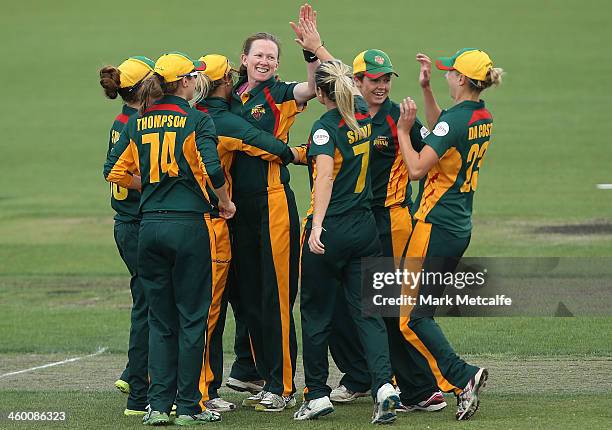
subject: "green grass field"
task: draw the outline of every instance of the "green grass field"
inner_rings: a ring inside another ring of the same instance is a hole
[[[117,64],[132,54],[155,58],[165,51],[181,50],[196,58],[207,53],[222,53],[237,61],[243,38],[256,31],[271,31],[284,42],[279,73],[284,80],[304,80],[305,68],[288,22],[295,19],[299,1],[166,3],[157,0],[95,4],[90,2],[28,0],[1,5],[0,26],[4,60],[0,72],[4,84],[0,109],[2,167],[0,194],[0,375],[95,352],[99,347],[109,348],[102,356],[0,379],[0,428],[40,428],[40,423],[9,423],[4,417],[10,410],[68,411],[67,428],[139,428],[138,420],[121,417],[125,399],[111,387],[125,362],[130,302],[126,271],[113,242],[109,189],[101,174],[107,146],[107,132],[121,104],[103,99],[96,72],[104,64]],[[380,5],[360,0],[314,1],[319,14],[319,29],[330,51],[349,64],[359,51],[376,47],[388,52],[400,77],[393,81],[392,99],[413,95],[423,112],[414,56],[419,50],[433,56],[448,55],[465,46],[484,48],[507,73],[503,86],[483,95],[495,118],[495,129],[475,200],[474,229],[469,256],[549,256],[612,257],[612,190],[596,190],[597,183],[612,183],[612,166],[609,77],[612,73],[612,61],[607,54],[609,1],[520,1],[477,5],[441,0],[434,3],[393,0]],[[491,383],[483,398],[482,410],[470,424],[454,423],[451,406],[441,414],[401,416],[396,425],[435,428],[559,428],[564,427],[609,428],[612,418],[608,406],[612,398],[612,317],[585,318],[441,318],[441,324],[459,353],[492,368]],[[320,422],[302,424],[305,428],[368,427],[369,401],[346,407]],[[289,413],[269,417],[242,410],[225,416],[219,427],[280,428],[292,423]],[[292,128],[291,144],[302,144],[313,121],[324,112],[322,107],[313,101]],[[292,168],[292,183],[302,215],[309,199],[305,169]],[[441,106],[451,105],[442,73],[434,73],[433,84]],[[233,321],[228,321],[226,337],[233,337]],[[223,392],[237,402],[243,397]]]

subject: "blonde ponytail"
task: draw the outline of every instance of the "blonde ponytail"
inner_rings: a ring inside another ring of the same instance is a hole
[[[160,74],[154,73],[144,80],[138,90],[138,97],[141,101],[139,112],[141,116],[153,103],[162,98],[164,93],[163,88],[164,79]]]
[[[355,116],[355,104],[354,97],[358,93],[353,81],[351,68],[337,59],[321,63],[318,67],[315,73],[315,77],[316,85],[328,96],[331,101],[335,102],[342,117],[349,128],[354,131],[359,131],[359,126]]]
[[[197,104],[209,96],[213,89],[213,83],[207,74],[199,72],[196,77],[196,83],[194,97],[192,100],[192,104]]]
[[[502,78],[505,72],[504,72],[502,68],[493,68],[488,71],[487,76],[485,80],[485,88],[487,88],[493,85],[497,86],[501,85],[502,81]]]

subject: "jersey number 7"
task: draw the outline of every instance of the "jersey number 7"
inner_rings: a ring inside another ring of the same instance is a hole
[[[360,173],[358,177],[354,193],[361,193],[365,186],[366,175],[367,173],[369,161],[370,141],[364,142],[353,147],[353,151],[355,156],[362,154],[361,161],[361,168]]]

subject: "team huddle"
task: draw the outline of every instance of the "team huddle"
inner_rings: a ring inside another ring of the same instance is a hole
[[[454,106],[441,110],[430,87],[431,59],[417,53],[425,108],[425,124],[416,117],[417,105],[408,97],[398,104],[388,99],[393,76],[398,76],[386,52],[371,48],[356,55],[352,68],[332,56],[322,42],[313,8],[304,4],[293,27],[306,63],[307,81],[287,83],[277,77],[281,44],[271,33],[256,33],[245,40],[238,71],[223,54],[207,54],[195,61],[179,51],[163,55],[156,62],[142,56],[130,57],[117,67],[107,66],[100,70],[100,83],[109,99],[121,96],[124,104],[111,129],[104,176],[111,184],[111,205],[116,212],[114,234],[119,252],[130,272],[133,302],[127,367],[114,385],[129,396],[124,415],[142,415],[145,425],[194,425],[221,420],[221,413],[234,410],[236,405],[218,396],[223,380],[223,333],[229,303],[235,318],[234,360],[226,386],[250,394],[241,404],[257,411],[277,412],[296,407],[294,379],[298,352],[293,310],[299,287],[304,381],[303,403],[294,414],[294,420],[312,420],[333,412],[336,406],[371,394],[374,405],[372,424],[394,423],[398,412],[441,410],[447,406],[443,392],[457,395],[457,420],[470,419],[480,406],[479,392],[488,378],[488,370],[466,363],[454,351],[428,309],[415,305],[396,317],[384,318],[362,312],[362,259],[370,257],[423,258],[423,270],[453,270],[470,243],[472,203],[480,168],[490,141],[492,118],[479,95],[486,88],[501,83],[502,72],[483,51],[469,47],[434,63],[444,71]],[[313,125],[305,145],[288,147],[289,133],[298,115],[314,97],[326,111]],[[301,226],[287,164],[306,166],[310,177],[311,203]],[[328,387],[328,352],[344,374],[337,388]],[[442,294],[432,286],[423,286],[417,294]],[[411,180],[419,180],[418,197],[412,201]]]

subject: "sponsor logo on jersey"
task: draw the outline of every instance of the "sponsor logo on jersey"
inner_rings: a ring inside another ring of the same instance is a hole
[[[377,64],[381,65],[384,64],[384,60],[385,61],[383,57],[379,56],[375,56],[374,60]]]
[[[442,137],[448,134],[450,128],[448,123],[443,121],[436,124],[436,125],[433,131],[433,134],[437,136]]]
[[[330,138],[329,134],[326,130],[322,129],[318,129],[313,135],[312,139],[315,144],[318,145],[323,145],[329,142]]]
[[[381,150],[385,148],[389,147],[389,138],[386,136],[379,136],[375,138],[373,143],[376,149]]]
[[[266,111],[263,104],[258,104],[260,105],[257,105],[251,109],[251,115],[258,121],[260,120],[262,116],[266,113]]]
[[[426,138],[430,133],[430,131],[424,126],[422,126],[420,130],[420,132],[422,139]]]

